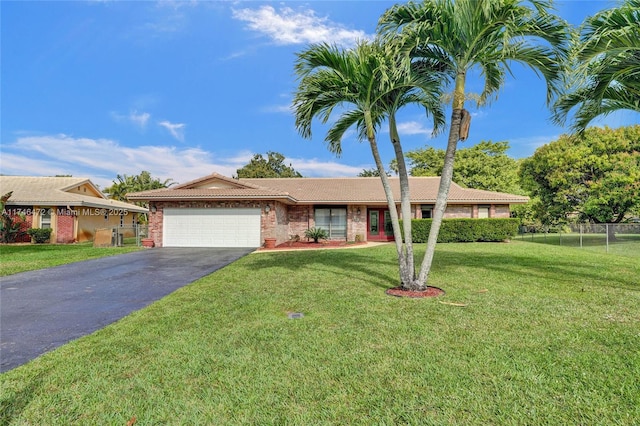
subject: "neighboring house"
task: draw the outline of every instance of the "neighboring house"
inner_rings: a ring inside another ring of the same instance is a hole
[[[80,242],[93,240],[96,228],[131,227],[137,223],[138,214],[148,212],[146,208],[123,202],[109,199],[87,178],[63,177],[0,176],[0,193],[4,195],[11,191],[12,193],[4,210],[13,217],[24,217],[25,221],[23,228],[52,228],[51,242],[58,243]],[[27,236],[20,241],[31,241]]]
[[[385,194],[379,177],[365,178],[289,178],[267,179],[233,179],[215,173],[187,183],[168,188],[128,194],[128,200],[148,200],[150,208],[149,223],[151,236],[158,247],[260,247],[267,238],[275,238],[278,244],[285,242],[295,235],[302,237],[307,229],[317,227],[327,230],[331,239],[374,241],[392,241],[393,237]],[[481,190],[465,189],[452,182],[445,218],[505,218],[510,216],[510,205],[527,203],[529,197]],[[412,218],[431,218],[440,181],[440,177],[410,177]],[[399,185],[397,177],[390,179],[399,207]]]

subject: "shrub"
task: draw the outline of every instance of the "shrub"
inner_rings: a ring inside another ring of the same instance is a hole
[[[47,242],[50,238],[52,232],[52,228],[31,228],[27,230],[27,234],[32,237],[35,243],[43,243]]]
[[[321,228],[314,227],[309,229],[305,231],[305,237],[314,240],[314,243],[319,243],[317,242],[321,239],[327,239],[328,235],[327,231]]]
[[[25,224],[25,219],[24,215],[20,215],[15,217],[3,212],[0,222],[0,242],[5,243],[13,243],[26,233],[22,229],[23,224]]]
[[[503,218],[495,218],[491,219],[443,219],[438,238],[438,242],[497,242],[506,240],[514,237],[517,233],[519,223],[519,219]],[[427,242],[432,221],[431,219],[412,219],[412,238],[414,243],[425,243]]]

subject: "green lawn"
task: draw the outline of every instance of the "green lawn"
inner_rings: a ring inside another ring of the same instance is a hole
[[[598,234],[584,233],[581,238],[580,233],[537,233],[521,234],[516,237],[517,240],[579,248],[602,253],[607,252],[624,256],[640,258],[640,234],[626,234],[622,233],[616,234],[615,240],[609,240],[607,249],[607,235],[603,233]]]
[[[431,284],[447,291],[440,299],[404,299],[385,296],[384,289],[398,284],[393,245],[365,249],[255,253],[90,336],[84,337],[1,376],[0,424],[124,424],[135,416],[137,425],[181,424],[465,424],[637,424],[640,414],[640,263],[632,258],[577,249],[515,241],[511,243],[440,244],[436,253]],[[302,319],[287,319],[288,312],[304,312]],[[465,308],[439,302],[465,302]]]
[[[0,276],[10,275],[20,272],[45,268],[73,262],[125,253],[141,249],[136,246],[115,247],[101,248],[94,248],[91,243],[80,243],[78,244],[22,244],[0,245]]]

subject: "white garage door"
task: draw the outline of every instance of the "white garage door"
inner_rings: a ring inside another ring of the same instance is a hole
[[[259,247],[261,243],[260,234],[260,209],[247,208],[227,209],[185,208],[180,209],[165,208],[163,216],[163,246],[168,247]]]

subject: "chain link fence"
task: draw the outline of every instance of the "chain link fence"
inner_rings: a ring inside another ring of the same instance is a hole
[[[519,232],[518,239],[540,243],[588,249],[636,257],[640,257],[640,223],[607,224],[583,223],[546,227],[539,227],[521,226]]]
[[[149,235],[148,230],[148,225],[136,225],[132,226],[122,226],[103,228],[99,228],[95,230],[94,247],[125,246],[133,245],[137,246],[141,246],[142,244],[141,240]]]

